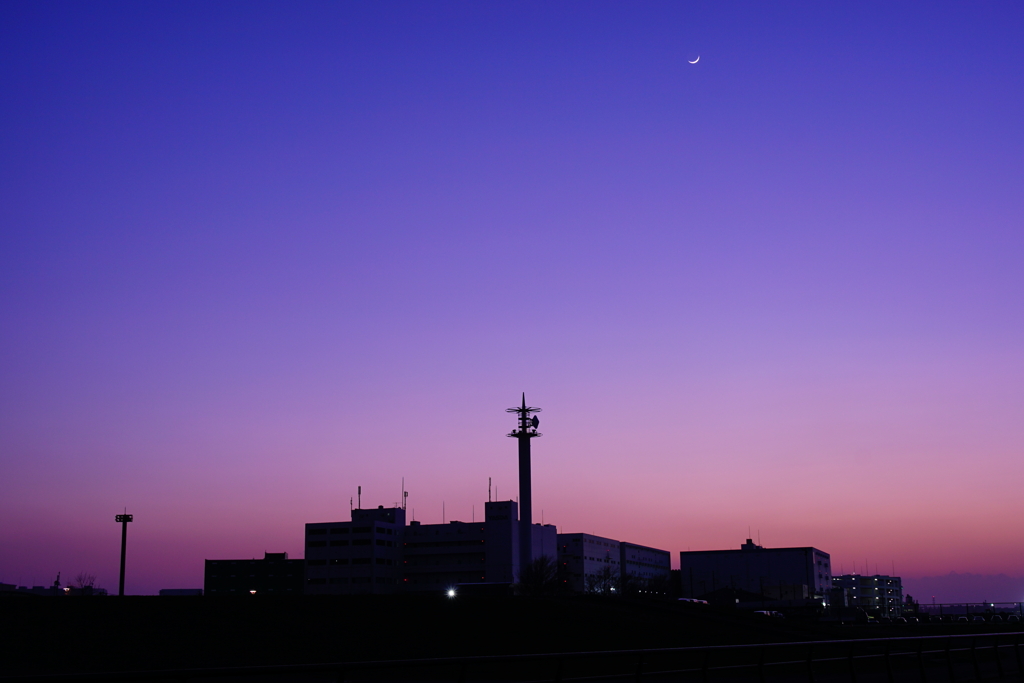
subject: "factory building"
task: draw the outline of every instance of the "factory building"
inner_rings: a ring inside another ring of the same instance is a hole
[[[671,552],[663,550],[626,542],[620,542],[620,559],[619,564],[624,586],[640,592],[662,592],[667,590],[667,586],[671,573]]]
[[[887,575],[870,575],[847,574],[832,577],[832,584],[837,593],[844,592],[846,599],[846,606],[864,609],[868,613],[876,616],[891,617],[900,616],[902,612],[903,594],[901,578]]]
[[[558,533],[558,560],[559,578],[565,588],[572,592],[582,593],[586,592],[607,593],[617,590],[621,563],[620,543],[615,540],[586,533]]]
[[[485,503],[485,520],[477,523],[453,521],[446,524],[425,525],[413,521],[407,529],[403,563],[403,586],[407,592],[433,592],[446,590],[460,584],[480,583],[497,584],[512,584],[518,579],[520,570],[520,523],[517,503],[513,501],[495,501]],[[556,554],[556,528],[552,525],[532,524],[531,557],[549,556],[553,562]]]
[[[265,553],[264,559],[238,560],[206,560],[205,564],[203,593],[208,596],[237,595],[303,595],[304,560],[289,560],[286,553]]]
[[[337,594],[415,592],[440,592],[460,584],[479,583],[513,583],[519,576],[519,517],[515,501],[496,501],[485,503],[485,519],[481,522],[452,521],[445,524],[424,524],[414,521],[405,526],[405,512],[401,507],[352,510],[352,521],[306,524],[306,594]],[[533,524],[532,529],[532,552],[535,557],[545,554],[554,559],[556,552],[556,528],[552,525]]]
[[[564,588],[572,592],[610,593],[620,591],[626,586],[641,591],[662,581],[667,581],[670,575],[670,552],[589,534],[581,533],[558,534],[558,560],[559,578]]]
[[[405,532],[405,510],[400,507],[386,508],[380,506],[375,509],[353,509],[350,522],[309,523],[305,525],[306,579],[306,594],[342,594],[363,593],[384,594],[397,592],[401,585],[403,548]]]
[[[765,548],[747,539],[739,550],[731,550],[680,552],[680,571],[681,593],[683,597],[700,598],[724,589],[756,595],[766,600],[785,601],[790,603],[827,604],[832,586],[830,555],[813,547],[779,548]]]

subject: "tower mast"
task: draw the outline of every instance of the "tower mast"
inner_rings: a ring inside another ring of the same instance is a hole
[[[537,430],[540,421],[535,414],[541,412],[540,408],[526,406],[525,393],[523,393],[521,407],[508,408],[506,412],[518,414],[518,426],[507,436],[518,439],[519,471],[519,513],[520,573],[524,572],[532,560],[532,497],[531,474],[531,439],[542,436]]]

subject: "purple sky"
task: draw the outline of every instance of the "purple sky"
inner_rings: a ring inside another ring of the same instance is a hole
[[[130,527],[128,593],[202,585],[202,559],[302,553],[302,523],[348,519],[349,498],[361,484],[365,507],[398,502],[403,475],[417,520],[480,516],[491,476],[502,499],[516,495],[515,442],[505,437],[521,392],[541,408],[543,438],[534,444],[535,514],[565,531],[586,531],[672,550],[738,547],[750,527],[766,546],[813,545],[831,553],[835,570],[891,570],[908,577],[959,573],[1024,575],[1024,40],[1024,8],[1018,3],[805,3],[3,3],[0,7],[0,581],[37,585],[88,570],[116,590],[119,530],[112,517],[126,506],[138,520]]]

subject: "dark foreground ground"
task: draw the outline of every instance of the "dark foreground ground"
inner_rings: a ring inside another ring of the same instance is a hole
[[[780,620],[686,604],[581,597],[563,598],[463,598],[368,596],[363,597],[225,598],[195,597],[136,597],[0,598],[0,675],[288,664],[480,655],[612,650],[988,632],[1011,629],[994,624],[842,625],[792,619]]]

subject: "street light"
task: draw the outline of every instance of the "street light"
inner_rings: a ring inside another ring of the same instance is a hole
[[[133,522],[133,515],[129,514],[119,514],[115,516],[115,521],[122,524],[121,556],[120,567],[119,596],[124,596],[125,569],[126,549],[126,537],[127,523]]]

